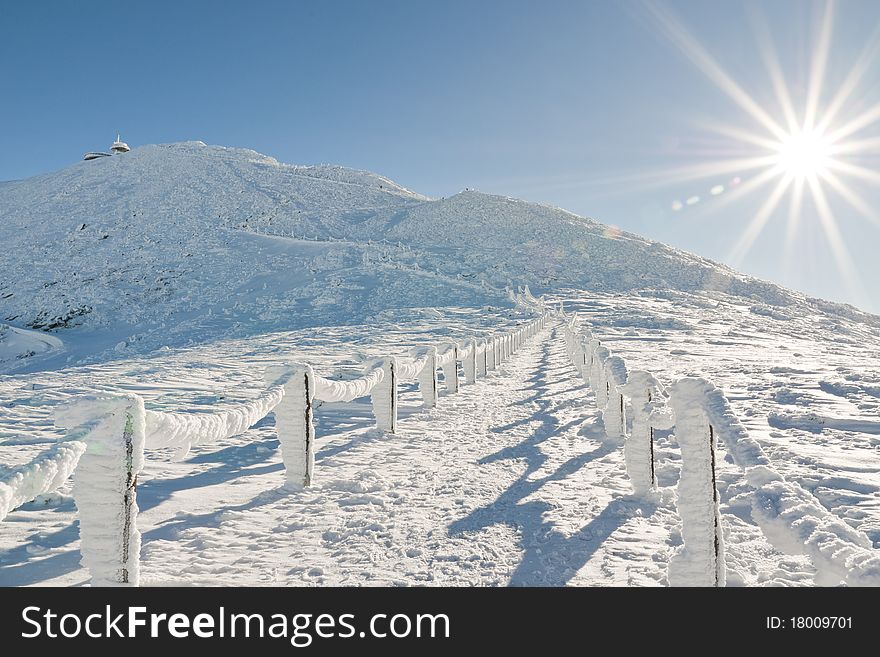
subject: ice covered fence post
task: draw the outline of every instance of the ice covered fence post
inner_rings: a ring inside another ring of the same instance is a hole
[[[480,340],[478,344],[478,352],[476,356],[475,369],[475,377],[484,377],[487,373],[487,357],[488,343],[484,340]]]
[[[626,437],[625,399],[619,388],[627,383],[627,372],[625,362],[619,356],[611,356],[605,360],[605,376],[607,387],[608,397],[603,416],[607,437]]]
[[[587,332],[580,340],[580,346],[581,362],[579,363],[581,376],[584,381],[588,386],[591,385],[590,374],[593,356],[590,346],[590,342],[592,339],[591,333]]]
[[[79,461],[74,477],[73,495],[78,510],[81,542],[81,563],[90,571],[92,586],[137,586],[139,582],[139,559],[141,536],[137,528],[136,483],[144,462],[145,414],[143,400],[135,395],[107,395],[84,398],[59,408],[55,415],[57,425],[68,429],[68,437],[85,442],[86,448]]]
[[[656,378],[646,371],[637,370],[629,373],[627,383],[620,389],[631,400],[632,414],[632,428],[624,447],[624,454],[627,471],[635,496],[644,496],[657,487],[655,468],[654,447],[654,429],[671,429],[675,422],[671,412],[665,405],[662,388]]]
[[[383,369],[383,378],[371,391],[372,405],[378,429],[389,433],[395,433],[397,425],[397,415],[398,391],[396,367],[396,359],[392,356],[375,361],[375,365]]]
[[[495,370],[497,365],[496,350],[496,341],[495,336],[488,338],[487,345],[488,361],[487,366],[489,370]]]
[[[274,409],[277,435],[280,443],[287,485],[294,487],[308,487],[313,483],[315,435],[313,421],[313,402],[316,390],[315,375],[310,365],[303,363],[291,363],[268,367],[264,378],[269,385],[283,385],[285,395]]]
[[[444,374],[445,386],[449,393],[457,393],[459,389],[458,370],[458,349],[457,345],[451,344],[442,345],[439,357],[441,364],[441,368]]]
[[[576,353],[574,340],[575,336],[574,332],[570,324],[567,323],[564,327],[564,331],[566,346],[566,353],[570,360],[574,362]]]
[[[724,586],[726,580],[724,544],[719,511],[719,498],[715,476],[715,458],[716,436],[703,408],[706,381],[694,378],[682,378],[670,388],[670,404],[675,414],[675,435],[681,449],[682,468],[677,490],[677,504],[682,523],[683,546],[679,547],[669,563],[669,583],[674,586]]]
[[[438,399],[437,356],[437,348],[432,346],[428,347],[413,349],[411,353],[415,358],[420,358],[424,356],[426,360],[425,364],[418,376],[419,389],[422,395],[424,407],[429,409],[436,406]]]
[[[476,377],[476,340],[470,339],[467,350],[462,362],[464,373],[465,383],[470,384],[474,384]]]
[[[591,354],[590,385],[595,394],[597,407],[603,411],[608,402],[608,384],[605,379],[605,362],[610,356],[610,351],[599,343],[596,339],[590,341]]]

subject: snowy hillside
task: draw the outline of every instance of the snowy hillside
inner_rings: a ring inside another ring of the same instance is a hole
[[[730,419],[764,462],[747,472],[727,442],[719,440],[715,483],[727,586],[855,584],[868,569],[836,568],[851,553],[869,566],[880,562],[880,318],[752,279],[709,261],[550,207],[469,191],[444,199],[429,199],[373,174],[336,167],[291,167],[251,151],[188,143],[145,147],[24,181],[0,183],[0,560],[0,585],[86,585],[97,571],[82,560],[90,531],[118,512],[101,506],[119,490],[82,496],[84,486],[125,462],[111,450],[85,450],[101,423],[64,424],[73,403],[109,393],[135,395],[143,418],[154,418],[136,490],[140,550],[124,551],[138,563],[141,584],[540,585],[668,585],[689,534],[683,527],[691,505],[681,500],[687,430],[705,450],[715,435],[685,406],[671,425],[666,393],[685,377],[704,377],[723,393]],[[650,425],[652,485],[636,491],[630,453],[642,387],[610,403],[611,386],[646,379],[656,375],[653,401],[669,421]],[[293,459],[281,433],[295,421],[304,425],[315,477],[306,488],[288,485]],[[796,526],[767,529],[766,517],[781,511],[764,485],[794,492]],[[301,380],[295,396],[270,373],[292,362],[334,394],[320,396]],[[539,326],[514,352],[494,360],[513,332]],[[607,371],[594,375],[586,353],[606,357]],[[394,433],[379,426],[380,413],[398,414]],[[505,289],[525,284],[548,304]],[[828,558],[805,551],[809,541],[836,552]],[[590,346],[571,349],[574,325]],[[170,426],[191,451],[170,445]],[[360,388],[364,376],[386,388]],[[268,403],[299,403],[294,412]],[[335,395],[348,384],[360,392]]]
[[[252,151],[186,143],[140,147],[123,156],[79,163],[58,172],[0,185],[0,242],[5,246],[0,268],[0,320],[18,328],[51,331],[65,342],[64,362],[148,351],[224,336],[243,336],[296,327],[363,322],[382,310],[412,307],[503,305],[505,286],[528,283],[537,294],[565,286],[611,292],[650,288],[690,291],[721,290],[771,306],[816,306],[796,294],[764,282],[752,280],[711,262],[549,207],[468,191],[446,199],[430,200],[377,175],[330,166],[288,166]],[[853,314],[873,323],[880,320],[833,304],[823,304],[829,312]],[[38,366],[36,362],[18,358],[16,369]]]

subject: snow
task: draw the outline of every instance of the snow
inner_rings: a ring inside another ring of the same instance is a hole
[[[614,437],[626,437],[626,416],[624,399],[620,389],[627,381],[627,372],[625,362],[618,356],[611,356],[605,359],[604,368],[604,378],[606,382],[606,394],[605,398],[606,404],[603,410],[603,418],[608,435]]]
[[[632,422],[630,433],[626,438],[624,449],[627,473],[632,483],[634,496],[644,497],[657,488],[657,480],[655,471],[654,442],[654,429],[666,430],[674,427],[674,417],[665,404],[664,391],[658,380],[651,373],[641,370],[636,370],[628,373],[627,381],[619,390],[630,400],[632,411]]]
[[[716,482],[716,439],[702,404],[701,396],[704,392],[706,381],[686,377],[675,382],[671,388],[669,403],[675,415],[675,437],[681,448],[681,473],[677,489],[677,506],[682,522],[682,545],[669,562],[669,583],[674,586],[724,586],[726,581],[725,550]]]
[[[387,357],[375,361],[374,366],[382,372],[382,376],[370,392],[373,411],[376,421],[376,426],[379,431],[395,433],[397,429],[398,415],[398,376],[396,372],[397,364],[396,357]]]
[[[68,473],[86,428],[66,436],[51,422],[55,409],[78,399],[121,393],[143,398],[147,455],[139,480],[142,584],[251,584],[664,585],[712,578],[696,532],[715,516],[703,502],[712,488],[687,468],[706,461],[706,443],[688,439],[711,424],[717,441],[715,489],[723,534],[723,575],[728,585],[877,584],[880,537],[880,319],[853,308],[806,297],[702,259],[546,206],[471,191],[432,200],[375,175],[332,166],[289,166],[257,153],[190,142],[143,148],[24,181],[0,184],[0,321],[0,498],[7,509],[0,530],[0,584],[84,584],[91,576],[79,563],[81,547],[94,558],[99,577],[113,579],[121,567],[115,544],[95,538],[88,509],[81,539]],[[685,377],[693,381],[687,406],[699,405],[704,415],[673,425],[664,390]],[[567,310],[574,336],[554,317],[541,329],[509,330],[548,308]],[[87,504],[77,468],[73,496]],[[312,375],[308,394],[291,372]],[[105,491],[106,500],[119,497],[118,481]],[[305,419],[311,393],[311,431]]]
[[[474,384],[477,374],[476,364],[477,350],[477,345],[475,340],[470,340],[465,346],[459,347],[458,354],[458,358],[462,364],[462,368],[466,384]]]
[[[0,522],[16,508],[40,496],[54,491],[61,487],[76,467],[82,454],[86,448],[85,442],[70,440],[52,446],[27,464],[13,469],[0,478]]]
[[[245,337],[305,327],[368,324],[378,313],[408,308],[507,306],[513,282],[540,293],[570,287],[608,292],[630,292],[654,288],[689,292],[722,291],[749,299],[749,307],[767,307],[792,316],[816,312],[878,326],[880,320],[855,309],[808,298],[740,274],[703,259],[627,233],[609,236],[603,225],[558,209],[469,190],[445,199],[428,199],[374,174],[340,168],[285,165],[254,152],[191,142],[138,147],[123,156],[79,163],[63,170],[0,186],[0,240],[7,248],[0,266],[0,318],[18,329],[45,328],[60,334],[66,349],[18,368],[92,363],[223,338]]]
[[[179,458],[184,458],[195,444],[216,442],[224,438],[240,435],[275,408],[282,401],[284,394],[284,385],[274,385],[253,400],[219,412],[197,413],[169,413],[150,410],[146,410],[146,440],[149,447],[175,447]]]
[[[439,393],[437,371],[438,365],[437,358],[438,348],[430,345],[429,347],[414,348],[409,354],[415,359],[419,388],[423,399],[424,407],[428,409],[432,408],[436,406],[439,398]]]
[[[438,364],[441,368],[443,372],[445,385],[447,392],[452,393],[458,392],[459,384],[459,379],[457,371],[459,358],[457,345],[453,344],[447,344],[440,347],[438,354]]]
[[[0,372],[6,371],[11,372],[40,361],[48,356],[59,354],[64,350],[63,341],[57,337],[36,331],[19,328],[0,323]]]
[[[313,405],[315,394],[315,376],[312,368],[308,364],[292,363],[283,366],[284,388],[284,396],[274,409],[277,433],[282,455],[287,485],[300,488],[310,486],[314,480],[314,456],[315,434],[313,422]]]
[[[121,396],[117,395],[81,399],[55,411],[58,425],[67,427],[72,435],[81,435],[86,448],[77,465],[73,490],[79,521],[81,563],[90,572],[92,585],[99,586],[139,585],[141,536],[137,528],[138,508],[136,498],[137,477],[144,465],[145,414],[142,400],[136,396]]]
[[[369,394],[384,381],[387,374],[383,361],[375,360],[369,364],[365,373],[358,378],[344,381],[330,379],[319,376],[315,379],[316,390],[315,397],[320,400],[328,402],[349,402]]]

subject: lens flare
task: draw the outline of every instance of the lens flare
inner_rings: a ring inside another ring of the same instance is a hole
[[[748,16],[779,108],[762,107],[715,59],[674,14],[656,0],[642,0],[652,25],[722,92],[742,110],[752,127],[712,124],[708,126],[714,133],[730,140],[738,157],[708,161],[673,173],[679,180],[705,178],[724,173],[737,174],[725,188],[720,185],[711,189],[712,203],[699,204],[708,212],[752,194],[767,193],[726,259],[737,266],[757,241],[765,226],[778,214],[787,214],[784,262],[794,263],[794,240],[802,239],[805,201],[809,198],[826,246],[851,299],[860,304],[868,298],[844,243],[828,192],[876,226],[880,227],[880,216],[852,186],[857,182],[880,186],[880,173],[857,162],[859,157],[878,154],[880,137],[861,134],[880,123],[880,103],[871,104],[858,92],[869,68],[880,56],[880,26],[874,31],[860,56],[836,90],[827,90],[835,8],[835,3],[829,0],[822,5],[812,42],[812,58],[804,68],[810,72],[803,99],[792,97],[767,23],[759,5],[752,5]],[[698,196],[673,204],[674,211],[699,202]],[[788,197],[787,213],[781,207]],[[749,180],[740,184],[743,173]]]

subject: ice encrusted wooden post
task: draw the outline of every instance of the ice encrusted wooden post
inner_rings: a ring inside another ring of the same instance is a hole
[[[481,373],[484,378],[488,374],[489,364],[489,341],[484,338],[483,343],[482,368],[482,372]]]
[[[610,356],[605,361],[604,369],[606,384],[607,398],[603,414],[606,433],[608,437],[626,437],[626,418],[624,397],[620,389],[627,381],[627,370],[624,360],[617,356]]]
[[[675,423],[670,409],[665,406],[661,386],[653,375],[645,371],[637,370],[629,373],[627,382],[621,389],[631,402],[632,412],[632,427],[624,447],[624,452],[626,467],[635,496],[644,497],[657,487],[654,452],[654,429],[671,429]]]
[[[454,344],[447,344],[442,346],[440,354],[442,362],[441,368],[444,374],[445,386],[449,393],[457,393],[459,389],[458,370],[458,347]]]
[[[107,395],[81,399],[56,410],[56,425],[68,428],[68,436],[84,442],[86,448],[79,461],[74,477],[73,495],[79,515],[81,564],[90,571],[92,586],[137,586],[139,582],[139,559],[141,536],[137,528],[138,508],[136,498],[137,477],[144,464],[145,414],[143,400],[135,395]]]
[[[468,347],[468,351],[462,362],[466,384],[474,384],[476,377],[476,340],[470,339]]]
[[[483,368],[485,361],[485,351],[480,351],[484,345],[482,340],[476,341],[475,360],[475,379],[480,378],[485,376],[485,372]]]
[[[682,544],[669,562],[669,583],[674,586],[725,586],[726,578],[724,542],[720,518],[718,493],[715,474],[716,439],[714,430],[707,418],[703,406],[705,383],[702,379],[684,378],[674,383],[670,390],[669,402],[675,416],[675,435],[681,449],[682,468],[677,490],[677,504],[682,523]]]
[[[496,340],[494,336],[487,339],[487,368],[490,370],[495,370],[497,365],[496,352]]]
[[[590,363],[587,347],[582,343],[580,351],[580,362],[578,363],[581,377],[588,386],[590,383],[589,371]]]
[[[430,346],[421,348],[414,349],[411,353],[414,357],[419,358],[423,356],[427,359],[424,366],[418,376],[419,387],[423,400],[424,407],[430,409],[436,406],[438,399],[437,356],[437,351],[436,347]]]
[[[592,363],[590,373],[590,384],[595,394],[597,407],[602,410],[606,407],[608,400],[608,385],[605,379],[605,360],[610,357],[610,351],[599,343],[599,341],[594,339],[589,343],[592,351]]]
[[[398,386],[396,367],[396,359],[392,357],[387,357],[376,361],[377,366],[381,367],[384,374],[381,382],[376,385],[371,392],[372,406],[378,430],[390,433],[396,433],[397,424]]]
[[[281,449],[287,485],[294,488],[307,487],[313,483],[315,434],[313,420],[313,406],[316,388],[314,371],[310,365],[303,363],[291,363],[267,368],[265,377],[268,384],[284,385],[284,396],[274,409],[276,429]]]

